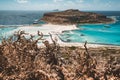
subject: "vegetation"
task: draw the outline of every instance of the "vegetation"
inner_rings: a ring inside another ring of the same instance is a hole
[[[47,41],[43,41],[43,35],[43,34],[38,31],[38,34],[39,38],[35,40],[33,38],[35,37],[26,33],[23,31],[18,31],[16,34],[8,39],[3,39],[3,40],[0,46],[0,80],[120,80],[120,58],[119,60],[120,54],[120,49],[100,48],[99,49],[91,48],[88,49],[86,45],[87,45],[87,41],[84,46],[86,48],[72,47],[60,47],[54,39],[53,39],[51,33],[50,36],[53,43],[51,44]],[[37,45],[38,41],[40,41],[40,40],[44,42],[42,43],[46,46],[42,47]],[[28,35],[30,36],[30,38],[26,38],[25,36]]]

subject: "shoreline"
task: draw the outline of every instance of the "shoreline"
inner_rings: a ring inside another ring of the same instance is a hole
[[[88,43],[87,42],[87,47],[90,48],[96,48],[105,47],[116,48],[120,48],[120,46],[114,45],[110,45],[100,44],[96,44],[92,43],[94,44]],[[79,43],[75,42],[77,43],[64,43],[60,46],[64,46],[73,47],[71,46],[78,47],[82,47],[83,48],[85,43]]]
[[[57,42],[57,44],[61,47],[77,47],[84,48],[84,44],[86,43],[80,43],[74,42],[68,43],[70,42]],[[110,48],[115,49],[113,48],[118,49],[116,48],[120,49],[120,46],[115,45],[111,45],[99,44],[95,44],[87,43],[86,47],[87,45],[87,48]],[[40,47],[44,47],[46,46],[42,43],[37,45]],[[49,40],[47,40],[51,43],[49,44],[53,43]]]
[[[63,31],[70,30],[78,29],[76,25],[58,25],[48,24],[44,24],[42,25],[30,25],[18,27],[19,28],[15,29],[12,31],[7,32],[7,34],[12,34],[16,31],[23,30],[27,33],[34,35],[37,35],[37,31],[39,31],[43,33],[43,35],[49,35],[49,33],[51,33],[53,37],[53,39],[56,39],[58,44],[63,47],[66,46],[70,47],[71,46],[80,47],[84,47],[84,43],[80,42],[82,43],[74,42],[64,42],[59,38],[58,34],[61,34]],[[100,47],[120,47],[120,46],[114,45],[99,44],[94,44],[88,43],[87,46],[88,48],[91,47],[95,48]],[[44,40],[48,40],[51,44],[52,42],[50,36],[46,39]],[[42,44],[37,44],[40,45]]]
[[[66,47],[64,46],[69,47],[73,47],[71,46],[80,47],[84,47],[84,43],[80,42],[82,43],[76,42],[64,42],[60,39],[58,35],[59,33],[60,32],[55,33],[51,32],[52,36],[53,39],[57,40],[57,43],[62,47]],[[89,48],[93,47],[92,48],[107,47],[113,47],[118,48],[116,47],[120,48],[120,46],[116,45],[110,45],[112,44],[108,45],[110,44],[103,44],[91,43],[87,43],[87,47]],[[70,30],[77,29],[77,26],[75,25],[73,25],[74,27],[69,28],[69,26],[73,26],[71,25],[65,25],[64,26],[64,27],[68,26],[68,27],[69,29],[66,28],[67,29],[63,28],[65,29],[61,28],[63,29],[59,31],[62,33],[63,31]],[[52,42],[50,36],[48,39],[45,40],[48,40],[51,44]],[[51,25],[52,27],[53,25],[54,24],[47,24],[47,26]],[[62,26],[64,25],[54,25],[55,26]],[[45,26],[45,25],[44,24],[44,26]]]
[[[84,45],[85,43],[80,42],[82,43],[76,42],[64,42],[61,40],[60,40],[58,36],[54,35],[53,34],[53,39],[57,40],[57,45],[58,43],[60,47],[79,47],[84,48]],[[100,47],[106,48],[104,47],[111,48],[120,48],[120,46],[116,45],[112,45],[104,44],[90,43],[87,43],[87,47],[90,48],[102,48]],[[49,36],[49,39],[46,40],[49,41],[50,45],[52,42]],[[42,44],[37,44],[40,46],[44,46],[43,42]]]
[[[77,29],[76,25],[56,25],[48,24],[45,24],[41,25],[29,25],[25,26],[17,27],[18,28],[11,31],[7,32],[7,34],[13,33],[12,34],[17,31],[22,30],[23,30],[27,33],[34,35],[38,34],[37,33],[37,31],[39,31],[43,33],[45,35],[49,35],[49,33],[55,34],[59,34],[63,32],[62,31],[68,30],[72,30]]]

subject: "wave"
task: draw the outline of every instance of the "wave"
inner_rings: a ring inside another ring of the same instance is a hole
[[[108,16],[108,17],[113,19],[115,21],[112,23],[115,23],[119,21],[119,19],[118,19],[120,16]]]

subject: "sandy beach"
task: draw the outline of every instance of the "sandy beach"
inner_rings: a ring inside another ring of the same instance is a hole
[[[49,35],[49,33],[51,33],[53,38],[53,39],[57,40],[57,43],[61,46],[65,46],[69,47],[73,46],[78,47],[84,47],[84,43],[72,42],[65,42],[61,41],[61,40],[58,36],[59,33],[60,35],[63,31],[70,30],[79,29],[75,26],[77,25],[57,25],[49,24],[46,24],[42,25],[40,27],[36,27],[36,32],[34,27],[36,26],[34,24],[31,28],[31,26],[26,26],[29,28],[33,30],[33,33],[31,30],[30,33],[28,29],[28,31],[25,31],[32,34],[36,34],[37,30],[39,30],[45,35]],[[118,47],[120,46],[110,45],[96,44],[89,44],[88,42],[87,46],[88,48],[93,47],[91,48],[104,47]],[[45,40],[48,40],[51,44],[52,42],[50,37],[49,37]],[[44,45],[42,44],[37,44],[40,45]]]
[[[49,33],[62,33],[62,31],[71,30],[77,29],[78,28],[74,25],[55,25],[49,24],[45,24],[43,25],[32,25],[22,26],[15,29],[7,33],[7,34],[17,32],[15,31],[23,30],[27,33],[29,33],[35,35],[37,34],[37,31],[39,31],[43,33],[45,35],[49,35]]]
[[[4,34],[4,37],[6,35],[10,35],[15,33],[16,32],[20,30],[25,31],[25,32],[33,35],[37,35],[37,31],[39,31],[43,33],[43,35],[47,35],[48,37],[45,38],[45,40],[48,40],[51,44],[52,42],[50,37],[49,37],[49,33],[52,34],[53,39],[57,40],[57,43],[61,46],[70,46],[68,47],[73,46],[80,47],[84,47],[84,43],[72,42],[64,42],[60,39],[58,35],[62,33],[63,31],[72,30],[79,29],[75,26],[77,25],[57,25],[49,24],[45,24],[43,25],[29,25],[18,27],[13,30],[9,31]],[[89,44],[88,42],[87,47],[96,47],[94,48],[99,47],[104,47],[102,46],[107,47],[118,47],[120,46],[109,45],[95,44]],[[44,44],[37,44],[41,46],[42,45]]]

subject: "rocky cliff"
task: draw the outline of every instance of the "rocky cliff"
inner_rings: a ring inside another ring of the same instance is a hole
[[[42,19],[40,19],[48,23],[57,24],[72,24],[87,23],[106,23],[114,21],[110,18],[107,18],[107,17],[103,15],[90,12],[84,12],[77,10],[69,9],[71,10],[69,10],[58,12],[45,13]]]

